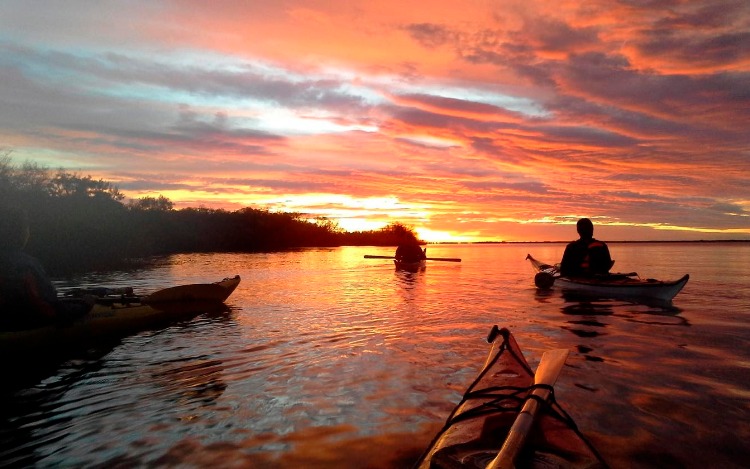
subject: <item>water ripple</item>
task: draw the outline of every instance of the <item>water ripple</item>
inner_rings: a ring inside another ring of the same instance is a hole
[[[565,245],[541,245],[445,246],[429,247],[435,257],[462,257],[462,264],[431,262],[425,271],[412,274],[395,271],[390,261],[363,260],[363,254],[389,254],[379,248],[343,248],[282,253],[179,255],[144,270],[87,276],[78,283],[135,286],[142,289],[213,280],[240,273],[244,281],[229,300],[230,311],[201,316],[158,330],[143,332],[73,358],[36,383],[14,391],[3,400],[0,434],[0,462],[15,465],[45,467],[148,466],[327,467],[400,467],[409,466],[436,432],[485,359],[487,332],[494,323],[512,328],[531,365],[536,366],[543,350],[564,347],[572,352],[555,394],[613,466],[738,467],[750,457],[746,442],[750,434],[750,359],[747,308],[750,303],[750,247],[731,246],[733,262],[720,271],[708,260],[725,255],[700,244],[686,253],[685,246],[611,245],[624,270],[654,270],[646,275],[691,273],[691,281],[671,308],[605,299],[566,298],[556,291],[540,292],[533,286],[531,270],[523,260],[529,248],[542,259],[558,259]]]

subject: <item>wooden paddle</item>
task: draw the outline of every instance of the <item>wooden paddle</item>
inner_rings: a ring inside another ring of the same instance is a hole
[[[439,258],[427,257],[426,260],[438,261],[457,262],[461,262],[461,258]],[[393,256],[368,255],[367,255],[364,255],[364,258],[369,259],[395,259],[395,257]]]
[[[536,398],[527,397],[523,407],[512,426],[500,451],[493,461],[488,464],[487,469],[511,469],[515,467],[514,462],[532,428],[535,417],[541,404]],[[536,371],[534,381],[535,386],[541,384],[551,386],[555,383],[563,367],[569,353],[568,349],[559,349],[545,352]],[[550,395],[550,389],[536,388],[531,393],[543,402],[547,401]]]

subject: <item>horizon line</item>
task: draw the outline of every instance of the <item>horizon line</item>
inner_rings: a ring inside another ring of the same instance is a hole
[[[725,242],[734,243],[750,243],[750,239],[729,239],[725,240],[719,239],[701,239],[699,240],[620,240],[606,241],[607,244],[626,243],[721,243]],[[424,241],[425,244],[566,244],[571,242],[571,240],[561,240],[557,241],[440,241],[432,242]]]

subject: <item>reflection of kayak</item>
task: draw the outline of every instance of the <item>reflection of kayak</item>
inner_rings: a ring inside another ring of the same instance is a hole
[[[437,468],[484,468],[496,457],[534,384],[534,375],[511,333],[506,329],[499,330],[494,326],[488,339],[492,345],[487,361],[475,381],[469,386],[460,403],[452,412],[445,425],[415,466],[420,469]],[[538,414],[536,422],[516,463],[516,467],[602,468],[607,467],[597,452],[579,431],[572,420],[557,403],[552,402]]]
[[[133,297],[107,297],[98,301],[87,315],[69,324],[51,325],[28,330],[0,332],[0,351],[3,355],[23,353],[36,355],[43,351],[56,351],[80,347],[98,340],[119,337],[205,312],[213,312],[227,309],[223,302],[237,286],[240,280],[239,276],[212,284],[205,284],[210,286],[222,285],[222,294],[216,297],[216,291],[193,286],[173,287],[166,290],[181,294],[173,296],[174,300],[151,302],[147,301],[152,295],[143,298]],[[195,294],[188,294],[191,289]]]
[[[394,260],[394,263],[397,270],[402,270],[410,272],[416,272],[422,270],[426,268],[426,261],[424,258],[423,260],[413,261],[409,262],[409,261]]]
[[[666,281],[651,279],[641,279],[635,273],[619,274],[615,273],[587,278],[560,277],[559,266],[542,263],[534,258],[530,254],[526,256],[536,272],[535,283],[539,288],[551,288],[554,284],[564,290],[573,291],[601,297],[629,298],[669,302],[677,295],[689,280],[690,275],[686,274],[678,280]]]

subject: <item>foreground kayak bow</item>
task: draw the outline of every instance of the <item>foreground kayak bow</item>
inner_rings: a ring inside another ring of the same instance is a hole
[[[506,329],[498,329],[495,325],[488,338],[492,345],[487,361],[476,379],[468,388],[462,400],[450,415],[444,427],[435,438],[415,466],[420,469],[436,468],[485,468],[497,457],[513,426],[531,394],[552,393],[552,387],[535,381],[535,377],[511,333]],[[522,468],[546,467],[567,468],[603,468],[608,467],[594,448],[577,429],[573,421],[554,400],[531,398],[540,408],[535,421],[515,461],[515,467]],[[542,377],[542,381],[555,381]]]

